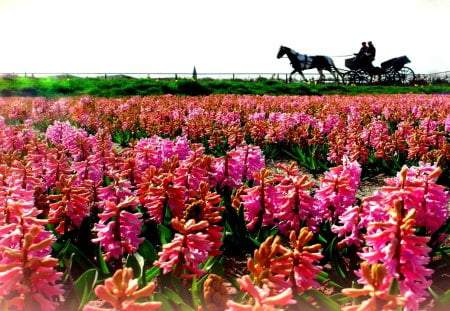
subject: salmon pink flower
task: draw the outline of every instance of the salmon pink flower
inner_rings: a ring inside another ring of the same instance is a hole
[[[50,256],[55,238],[44,226],[48,221],[36,218],[40,212],[35,208],[29,209],[27,206],[24,210],[20,202],[10,204],[11,213],[15,215],[14,219],[18,221],[0,226],[0,295],[3,307],[9,310],[57,310],[59,298],[63,293],[61,282],[62,273],[56,271],[58,260]]]
[[[316,276],[321,272],[322,268],[319,264],[320,260],[324,257],[320,254],[322,248],[320,244],[305,245],[310,242],[313,237],[313,233],[309,231],[305,226],[299,231],[298,238],[295,231],[291,231],[289,238],[290,238],[290,244],[293,250],[293,280],[295,283],[295,287],[299,293],[311,288],[316,288],[320,285],[316,280]]]
[[[45,159],[42,165],[43,167],[43,176],[45,183],[45,188],[53,188],[60,179],[62,175],[71,175],[72,171],[69,164],[69,159],[66,155],[64,149],[61,147],[56,147],[58,148],[49,149],[48,153],[45,155]]]
[[[174,181],[175,176],[170,173],[164,173],[162,169],[158,169],[154,166],[150,166],[143,174],[141,183],[137,185],[138,188],[137,193],[140,203],[143,204],[150,218],[160,224],[162,223],[165,211],[167,206],[169,207],[173,217],[183,217],[183,213],[186,207],[185,205],[186,189],[184,186],[177,185]]]
[[[274,311],[283,309],[275,307],[279,305],[281,307],[297,303],[293,298],[291,287],[286,289],[282,292],[277,294],[272,293],[270,289],[265,285],[262,287],[256,287],[252,282],[248,275],[244,275],[242,278],[237,279],[242,291],[249,293],[250,297],[251,297],[253,302],[249,304],[242,304],[229,300],[227,303],[227,310],[232,311],[241,311],[245,310],[252,311],[256,311],[269,310]]]
[[[84,218],[88,217],[92,203],[92,195],[86,187],[82,186],[73,186],[77,176],[75,175],[70,176],[62,175],[56,185],[56,187],[61,194],[57,194],[48,196],[48,199],[55,202],[50,203],[49,219],[50,223],[54,223],[59,224],[55,230],[61,234],[64,234],[74,226],[80,227]]]
[[[389,294],[389,283],[385,281],[386,269],[383,264],[374,264],[370,265],[366,262],[362,262],[360,275],[363,280],[364,287],[360,289],[356,288],[347,288],[342,290],[342,292],[345,296],[352,297],[368,296],[370,297],[358,305],[347,306],[343,307],[343,311],[372,310],[395,310],[406,305],[406,298],[400,295],[395,295]]]
[[[108,310],[127,311],[144,310],[149,311],[158,309],[162,306],[162,302],[152,301],[140,301],[140,300],[151,296],[156,286],[154,283],[149,283],[139,290],[138,279],[133,279],[133,270],[130,268],[125,268],[123,269],[118,269],[111,278],[106,279],[103,285],[96,286],[95,293],[105,305],[107,302],[113,309],[109,307],[107,308],[88,305],[83,308],[83,311],[104,311]]]

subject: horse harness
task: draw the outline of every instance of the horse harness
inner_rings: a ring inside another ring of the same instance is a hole
[[[305,70],[309,68],[311,68],[311,66],[313,62],[313,58],[305,54],[301,54],[297,52],[295,52],[296,60],[297,58],[301,70]],[[302,58],[303,56],[303,60]]]

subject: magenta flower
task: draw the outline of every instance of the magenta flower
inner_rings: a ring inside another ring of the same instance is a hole
[[[173,218],[172,223],[174,230],[178,231],[171,242],[163,245],[163,250],[157,254],[161,257],[153,264],[163,269],[164,275],[175,269],[175,274],[183,278],[191,278],[195,276],[201,276],[206,272],[199,268],[199,265],[205,262],[208,258],[214,243],[208,240],[208,235],[203,232],[209,225],[207,221],[203,220],[197,223],[193,218],[186,221]]]
[[[249,230],[258,229],[264,226],[274,225],[273,215],[275,211],[274,202],[276,199],[277,194],[273,185],[276,179],[271,178],[269,171],[264,168],[260,172],[254,174],[256,185],[255,187],[244,189],[244,194],[241,195],[241,199],[244,207],[244,211],[245,219],[247,223],[247,227]]]
[[[416,210],[405,211],[403,201],[395,200],[393,206],[389,211],[389,217],[386,221],[369,223],[367,230],[367,235],[365,236],[366,246],[360,254],[361,258],[370,264],[383,263],[386,268],[387,272],[385,280],[388,285],[395,277],[399,284],[400,294],[407,299],[406,308],[409,310],[419,310],[419,303],[425,300],[428,295],[427,288],[432,284],[429,278],[434,271],[425,267],[431,261],[427,253],[431,250],[426,245],[431,237],[415,236]]]
[[[71,166],[72,170],[77,173],[77,178],[73,185],[78,185],[82,184],[86,180],[90,180],[96,184],[102,181],[104,176],[104,159],[100,158],[98,154],[91,154],[83,161],[73,162]]]
[[[361,219],[364,227],[371,221],[386,221],[385,206],[392,206],[395,200],[402,200],[405,210],[408,211],[415,209],[417,214],[416,226],[424,227],[431,233],[435,232],[445,222],[448,217],[448,205],[449,195],[443,186],[436,184],[437,179],[441,173],[441,169],[433,165],[427,165],[421,162],[419,167],[415,167],[407,168],[405,165],[395,178],[389,178],[385,180],[389,186],[380,188],[372,197],[364,198]]]
[[[136,162],[139,169],[143,171],[151,165],[153,165],[159,168],[163,166],[164,161],[170,160],[173,156],[177,156],[181,160],[186,159],[191,152],[191,148],[186,137],[180,136],[173,141],[156,136],[153,136],[149,138],[141,138],[136,145]]]
[[[357,206],[350,206],[339,216],[338,223],[332,224],[331,231],[335,233],[340,237],[344,237],[344,239],[339,242],[339,246],[342,246],[344,244],[348,246],[353,245],[360,247],[363,241],[361,236],[360,231],[363,227],[360,215],[361,211],[361,207]]]
[[[444,129],[446,132],[450,132],[450,114],[448,114],[445,120]]]
[[[273,197],[274,199],[274,210],[275,225],[280,231],[282,233],[287,236],[291,230],[299,231],[303,223],[307,223],[309,228],[312,230],[316,228],[318,216],[314,209],[314,199],[310,194],[310,190],[314,183],[306,176],[299,173],[298,169],[290,168],[279,166],[280,169],[284,169],[287,173],[286,175],[274,176],[279,180],[279,184],[275,186],[276,191],[278,195]]]
[[[243,185],[243,183],[254,179],[254,173],[259,173],[265,166],[265,160],[261,150],[259,147],[250,145],[241,145],[243,146],[238,146],[234,149],[228,152],[225,157],[217,158],[214,162],[214,175],[217,182],[221,187],[226,186],[233,188],[237,188]]]
[[[183,187],[189,189],[197,190],[200,184],[203,182],[209,183],[210,179],[209,169],[210,162],[210,158],[204,155],[204,148],[195,148],[194,146],[194,150],[183,160],[176,162],[177,165],[173,165],[174,167],[174,183],[178,186]],[[175,164],[175,161],[172,162]]]
[[[123,201],[128,197],[133,196],[133,192],[131,188],[132,187],[131,183],[129,179],[122,178],[118,171],[110,172],[110,176],[113,182],[109,185],[101,188],[99,188],[98,192],[99,206],[101,209],[106,201],[111,201],[117,204]]]
[[[100,219],[99,223],[94,225],[94,231],[97,232],[97,237],[91,240],[95,243],[99,242],[100,246],[107,252],[104,255],[106,261],[112,258],[118,259],[126,254],[131,254],[137,251],[140,244],[144,239],[139,236],[143,224],[141,219],[142,215],[141,213],[131,213],[125,209],[130,207],[133,208],[138,204],[136,197],[127,197],[117,205],[114,201],[106,201],[103,212],[98,215]]]
[[[408,170],[405,166],[399,174],[394,178],[386,180],[386,183],[392,187],[384,189],[393,197],[397,196],[395,189],[399,187],[405,192],[409,193],[408,198],[405,202],[405,207],[407,210],[416,209],[417,215],[416,222],[417,226],[427,228],[431,234],[438,230],[447,219],[449,214],[448,208],[448,204],[450,197],[444,186],[436,184],[438,178],[443,171],[435,165],[427,164],[420,162],[418,167],[412,167]]]
[[[356,195],[359,185],[361,172],[361,168],[358,162],[350,162],[347,157],[343,157],[343,164],[339,166],[331,168],[329,171],[324,173],[324,177],[321,178],[319,188],[314,197],[316,201],[316,208],[320,213],[323,220],[328,220],[328,221],[337,219],[346,209],[354,204],[356,200]]]

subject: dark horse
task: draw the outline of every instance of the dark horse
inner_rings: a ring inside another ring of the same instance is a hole
[[[302,71],[304,70],[316,68],[318,71],[320,76],[319,81],[321,82],[325,77],[322,70],[326,70],[330,72],[334,78],[337,83],[338,81],[337,75],[342,77],[340,73],[334,64],[333,60],[330,57],[321,55],[314,56],[310,56],[303,54],[301,54],[289,48],[281,45],[277,55],[278,59],[286,55],[289,59],[294,70],[291,73],[289,78],[290,82],[292,80],[292,76],[296,71],[300,74],[305,81],[307,81]]]

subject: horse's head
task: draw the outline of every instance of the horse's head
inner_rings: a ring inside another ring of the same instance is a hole
[[[280,46],[279,50],[277,54],[277,57],[278,59],[283,57],[290,49],[284,46]]]

